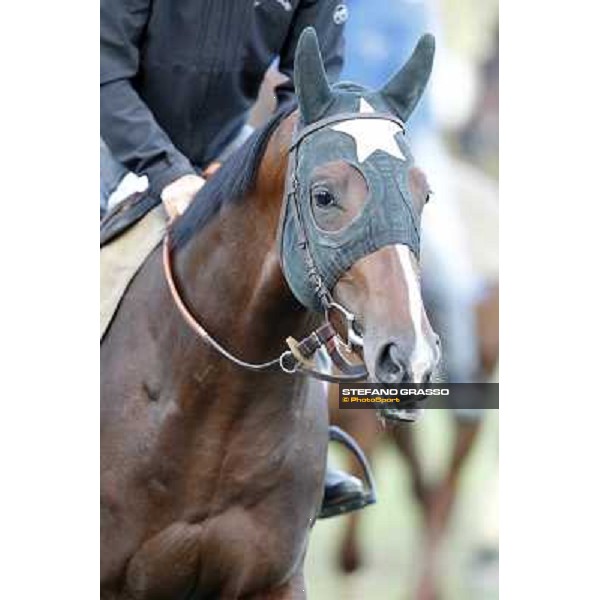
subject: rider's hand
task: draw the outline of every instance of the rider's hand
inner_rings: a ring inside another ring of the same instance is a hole
[[[169,184],[162,190],[161,199],[169,218],[171,221],[183,213],[195,196],[205,183],[205,179],[197,175],[188,174],[183,176]]]

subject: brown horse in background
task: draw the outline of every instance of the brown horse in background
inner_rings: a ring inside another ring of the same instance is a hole
[[[303,567],[309,534],[321,503],[328,437],[327,404],[308,390],[306,378],[275,371],[257,373],[237,365],[200,339],[185,321],[171,296],[158,247],[148,258],[130,286],[101,345],[102,599],[160,599],[243,598],[284,599],[306,597]],[[286,336],[302,337],[313,328],[316,315],[296,300],[281,269],[277,236],[285,189],[290,143],[299,118],[307,125],[316,102],[330,102],[333,94],[326,81],[314,32],[305,32],[299,41],[295,77],[301,111],[275,117],[215,174],[170,232],[173,279],[188,309],[231,353],[250,361],[263,361],[281,349]],[[363,330],[365,362],[370,374],[385,372],[389,380],[412,373],[410,361],[401,370],[398,357],[410,356],[417,337],[430,347],[431,364],[420,362],[421,372],[429,374],[437,358],[435,337],[422,311],[422,331],[414,331],[407,303],[422,308],[414,288],[408,289],[417,260],[393,246],[385,246],[354,263],[331,291],[333,298],[355,314]],[[342,160],[320,166],[319,173],[338,194],[338,213],[326,222],[344,227],[368,199],[359,171]],[[433,40],[427,37],[395,80],[395,99],[406,109],[405,120],[419,99],[432,66]],[[425,178],[413,177],[413,197],[419,211],[428,191],[418,184]]]

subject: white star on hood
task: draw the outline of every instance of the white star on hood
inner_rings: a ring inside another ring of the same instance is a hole
[[[374,152],[379,149],[403,161],[406,159],[394,137],[398,133],[402,131],[401,127],[395,122],[385,119],[355,119],[341,122],[331,127],[333,130],[347,134],[354,138],[355,142],[358,161],[362,163]],[[360,102],[360,113],[374,112],[373,107],[361,97]]]

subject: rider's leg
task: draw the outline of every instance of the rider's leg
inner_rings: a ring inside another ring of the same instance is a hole
[[[341,470],[333,468],[328,466],[326,471],[324,495],[320,518],[324,518],[349,511],[334,512],[336,514],[325,514],[336,507],[348,503],[352,504],[363,497],[364,487],[360,479]],[[351,510],[356,510],[364,506],[357,506]]]
[[[100,213],[101,217],[107,212],[109,205],[109,199],[111,195],[117,188],[119,184],[128,171],[124,166],[114,159],[112,154],[101,138],[100,140]]]
[[[102,218],[107,211],[133,194],[139,192],[144,192],[148,187],[148,180],[146,176],[139,176],[131,172],[123,165],[116,160],[106,145],[101,138],[100,143],[100,214]]]

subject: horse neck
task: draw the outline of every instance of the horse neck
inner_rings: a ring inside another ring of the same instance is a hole
[[[182,296],[210,333],[229,349],[250,361],[263,361],[271,358],[282,350],[282,344],[286,337],[306,330],[307,311],[300,311],[286,283],[279,264],[277,244],[277,231],[284,190],[289,145],[295,116],[284,120],[274,132],[268,144],[259,168],[254,189],[248,196],[234,203],[225,204],[211,222],[199,232],[177,254],[174,261],[177,279],[181,284]]]

